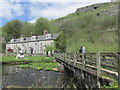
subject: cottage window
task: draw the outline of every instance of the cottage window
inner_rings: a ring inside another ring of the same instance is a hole
[[[22,36],[21,41],[24,41],[24,38]]]
[[[47,34],[45,39],[51,39],[51,34]]]
[[[36,40],[38,38],[36,36],[32,36],[31,39],[32,40]]]
[[[53,43],[54,42],[51,42],[51,46]]]
[[[45,54],[45,49],[44,52]]]
[[[40,51],[40,53],[43,53],[43,48],[41,46]]]
[[[46,43],[44,46],[46,47]]]
[[[14,42],[16,40],[12,39],[11,42]]]

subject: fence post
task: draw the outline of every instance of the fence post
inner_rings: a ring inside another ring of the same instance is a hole
[[[69,60],[68,61],[70,65],[71,54],[69,52]]]
[[[84,53],[82,53],[82,64],[84,70],[85,68],[85,64]]]
[[[64,60],[64,53],[62,51],[62,60]]]
[[[59,58],[62,59],[62,53],[60,53]]]
[[[118,84],[120,87],[120,57],[118,55]]]
[[[66,53],[64,51],[64,62],[66,59]]]
[[[76,66],[76,53],[74,53],[74,66]]]
[[[63,57],[64,62],[65,60],[65,51],[63,54],[64,59]]]
[[[97,52],[96,54],[96,58],[97,62],[96,60],[97,65],[96,63],[97,67],[97,84],[99,88],[100,86],[99,78],[100,74],[101,64],[100,56],[100,52]]]

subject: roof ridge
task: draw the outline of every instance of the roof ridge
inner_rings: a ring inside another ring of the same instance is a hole
[[[37,39],[35,40],[31,40],[31,37],[23,37],[26,38],[25,40],[21,41],[21,38],[14,39],[16,40],[13,42],[11,42],[11,39],[8,43],[8,44],[11,43],[21,43],[30,42],[41,41],[52,40],[56,39],[59,35],[59,33],[55,33],[51,35],[54,35],[50,38],[47,38],[46,40],[45,35],[41,35],[37,36]]]

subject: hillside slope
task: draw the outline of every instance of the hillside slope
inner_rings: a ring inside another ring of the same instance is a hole
[[[101,52],[118,52],[118,39],[117,22],[118,18],[117,13],[117,3],[113,2],[115,3],[106,3],[93,5],[77,9],[78,10],[74,13],[68,15],[64,17],[56,19],[57,20],[53,20],[50,22],[58,28],[53,31],[55,32],[64,31],[66,38],[67,53],[68,52],[78,52],[81,45],[86,47],[86,52],[96,52],[100,51]]]

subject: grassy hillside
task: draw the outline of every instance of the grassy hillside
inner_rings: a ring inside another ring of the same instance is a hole
[[[83,12],[78,12],[70,14],[68,16],[57,19],[51,22],[53,25],[57,26],[59,31],[61,31],[63,28],[63,32],[64,30],[66,36],[67,52],[78,52],[80,47],[82,45],[86,47],[86,51],[89,52],[99,52],[97,51],[104,52],[118,52],[118,33],[116,28],[117,26],[117,11],[116,13],[112,13],[111,8],[113,8],[118,4],[112,3],[107,3],[105,4],[100,4],[98,8],[94,10]],[[53,31],[58,32],[57,30],[55,30]],[[109,12],[105,12],[105,10],[107,11]],[[100,13],[103,12],[102,14]],[[110,16],[109,14],[110,12]],[[112,15],[113,14],[115,15]]]

